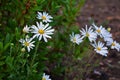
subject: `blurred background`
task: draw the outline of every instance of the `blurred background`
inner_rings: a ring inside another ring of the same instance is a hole
[[[103,58],[100,62],[96,64],[94,68],[91,68],[90,72],[87,76],[83,76],[86,78],[81,79],[81,75],[80,70],[81,72],[81,67],[79,64],[81,61],[78,59],[82,59],[85,54],[85,53],[92,52],[86,47],[82,49],[80,49],[84,46],[77,47],[74,55],[72,54],[73,52],[72,46],[71,46],[69,38],[69,34],[73,32],[79,32],[79,29],[83,28],[86,24],[90,26],[92,22],[95,22],[98,26],[102,25],[106,28],[111,28],[111,32],[113,35],[113,39],[114,39],[119,42],[120,42],[120,0],[0,0],[0,80],[37,80],[41,79],[42,73],[45,72],[50,75],[50,77],[54,80],[120,80],[120,53],[115,50],[110,50],[107,58]],[[44,11],[48,13],[53,17],[53,22],[49,24],[55,29],[55,34],[54,32],[53,39],[49,41],[51,42],[41,44],[42,46],[38,47],[43,50],[38,50],[39,54],[35,61],[40,63],[34,64],[36,64],[35,68],[31,69],[28,67],[31,59],[32,59],[32,54],[29,54],[29,58],[27,53],[24,55],[20,56],[19,53],[20,53],[20,49],[18,41],[23,33],[22,30],[25,25],[30,25],[35,24],[37,20],[36,17],[38,11],[40,12],[44,12]],[[35,75],[30,75],[30,77],[26,78],[27,72],[30,72]],[[91,64],[97,59],[101,57],[97,55],[91,62]],[[24,67],[20,68],[23,63],[25,63]],[[13,53],[10,57],[8,53]],[[96,70],[96,73],[92,72]],[[26,61],[27,63],[23,62]],[[12,52],[11,51],[12,48]]]

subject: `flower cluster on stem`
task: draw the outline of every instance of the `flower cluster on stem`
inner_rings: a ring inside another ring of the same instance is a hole
[[[35,60],[39,46],[40,41],[48,42],[48,38],[49,39],[53,38],[50,36],[54,33],[54,29],[51,28],[53,27],[48,24],[51,22],[52,22],[53,17],[48,14],[48,13],[45,12],[41,13],[43,12],[38,12],[37,17],[37,19],[41,20],[39,22],[37,21],[35,25],[30,26],[26,25],[23,29],[24,30],[22,30],[24,34],[23,38],[22,38],[18,41],[22,44],[23,48],[22,47],[21,52],[25,52],[27,48],[28,53],[29,52],[31,52],[31,50],[35,48],[35,49],[32,60],[30,66],[31,67],[32,67],[35,61]],[[44,72],[43,75],[42,80],[51,80],[49,77],[49,75],[46,75]],[[35,45],[35,42],[37,42],[37,45]],[[36,38],[39,40],[34,39]]]
[[[70,41],[72,41],[74,43],[78,44],[78,45],[85,40],[82,39],[87,38],[88,38],[89,41],[91,46],[93,46],[95,52],[103,56],[107,56],[108,52],[109,52],[108,49],[108,48],[115,49],[118,51],[120,51],[120,44],[117,42],[113,40],[112,35],[110,32],[110,27],[109,30],[105,29],[102,25],[99,27],[93,23],[92,26],[88,27],[86,24],[85,29],[83,27],[80,31],[80,34],[74,34],[74,32],[72,32],[72,34],[70,36]]]
[[[19,42],[22,43],[22,46],[28,49],[27,50],[29,53],[31,50],[32,49],[35,47],[34,43],[35,43],[34,39],[37,38],[38,38],[39,41],[42,41],[40,40],[47,42],[48,42],[48,38],[51,39],[52,38],[51,35],[52,35],[54,31],[55,30],[51,28],[53,27],[48,24],[51,22],[52,22],[53,17],[48,14],[48,13],[45,12],[41,13],[43,12],[38,12],[37,17],[37,19],[41,20],[40,21],[39,23],[37,20],[36,25],[28,26],[27,24],[23,29],[23,33],[25,33],[25,34],[25,38],[20,39]],[[28,38],[28,35],[26,35],[27,34],[32,34],[32,36]]]

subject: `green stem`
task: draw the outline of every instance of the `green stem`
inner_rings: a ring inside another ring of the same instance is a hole
[[[90,63],[94,58],[96,54],[97,53],[93,53],[92,57],[91,55],[86,64],[86,65]],[[88,73],[88,67],[87,65],[84,69],[86,73],[87,76]]]
[[[30,66],[30,70],[28,70],[27,75],[27,80],[29,80],[29,77],[31,73],[32,75],[31,71],[36,57],[38,48],[39,48],[40,41],[38,41],[36,46],[35,51],[33,55],[33,56]]]
[[[10,46],[10,58],[11,56],[12,50],[12,46]]]
[[[32,61],[31,62],[31,68],[34,63],[35,59],[35,58],[37,54],[36,54],[39,47],[40,41],[38,41],[36,46],[35,50]]]
[[[73,51],[72,55],[75,54],[75,43],[73,43]]]

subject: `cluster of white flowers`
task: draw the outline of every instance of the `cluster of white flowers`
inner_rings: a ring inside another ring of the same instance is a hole
[[[102,26],[99,27],[97,26],[93,23],[91,27],[90,25],[89,29],[87,25],[86,24],[85,30],[83,27],[81,31],[80,29],[80,34],[74,34],[72,31],[72,34],[70,36],[70,40],[74,43],[78,44],[79,45],[82,41],[83,43],[83,39],[86,38],[88,38],[90,42],[91,45],[95,48],[94,51],[97,51],[95,52],[104,56],[107,56],[108,52],[108,48],[115,49],[118,51],[120,51],[120,44],[113,40],[112,35],[110,32],[110,31],[107,30]],[[81,33],[81,37],[80,35]]]
[[[21,42],[23,47],[25,48],[23,49],[27,48],[27,50],[29,53],[32,48],[33,50],[33,46],[34,47],[36,46],[32,43],[35,43],[35,41],[32,41],[36,38],[38,38],[39,42],[41,40],[45,40],[43,41],[48,42],[48,40],[46,39],[51,38],[52,33],[53,35],[54,29],[53,30],[51,26],[49,26],[50,21],[51,23],[53,18],[53,17],[48,14],[49,13],[43,12],[44,13],[38,12],[37,17],[38,20],[39,18],[40,22],[36,22],[36,25],[33,25],[29,27],[28,26],[27,24],[23,29],[23,33],[27,34],[30,34],[31,32],[32,36],[33,37],[28,37],[28,35],[23,39],[20,39],[19,42]],[[23,51],[22,49],[21,51]]]

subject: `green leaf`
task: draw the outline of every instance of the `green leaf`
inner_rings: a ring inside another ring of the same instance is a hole
[[[4,65],[6,63],[4,61],[0,61],[0,66]]]
[[[5,40],[5,44],[10,43],[12,40],[13,36],[8,33],[7,34]]]
[[[37,61],[32,67],[35,69],[37,67],[38,63]]]
[[[7,49],[10,45],[10,43],[8,43],[5,45],[3,50],[6,51]]]
[[[0,42],[0,50],[3,50],[3,42]]]
[[[10,70],[14,69],[13,63],[14,59],[13,57],[8,56],[5,61]]]

